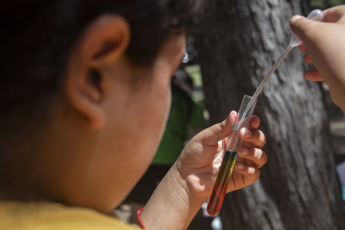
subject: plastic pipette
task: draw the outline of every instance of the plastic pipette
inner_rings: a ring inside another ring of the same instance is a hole
[[[241,126],[243,119],[246,115],[253,104],[262,91],[267,82],[273,74],[274,72],[283,60],[293,48],[303,43],[302,42],[295,34],[292,34],[289,45],[287,46],[285,50],[272,67],[268,73],[262,81],[257,89],[253,95],[253,96],[241,118],[238,127],[242,127]],[[315,9],[309,14],[307,18],[313,20],[317,21],[321,21],[323,17],[323,12],[319,9]]]

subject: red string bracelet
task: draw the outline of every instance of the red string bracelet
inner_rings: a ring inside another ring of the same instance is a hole
[[[144,225],[141,219],[140,220],[140,215],[142,211],[144,208],[143,206],[142,208],[140,208],[137,212],[137,217],[140,223],[142,228],[145,230],[147,230]]]

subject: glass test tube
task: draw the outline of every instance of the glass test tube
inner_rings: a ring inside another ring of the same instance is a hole
[[[242,101],[238,114],[237,120],[233,126],[233,130],[231,134],[227,145],[225,149],[225,154],[220,167],[211,196],[208,203],[207,210],[208,214],[214,216],[218,215],[226,193],[230,180],[235,163],[237,159],[237,150],[240,146],[242,142],[239,136],[239,131],[242,127],[246,127],[248,124],[248,117],[252,115],[254,109],[256,104],[257,98],[255,98],[254,103],[249,103],[252,97],[244,94]],[[248,105],[251,107],[246,110]],[[247,113],[244,114],[245,110]]]

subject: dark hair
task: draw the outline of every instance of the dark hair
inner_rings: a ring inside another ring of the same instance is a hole
[[[30,135],[33,129],[39,130],[38,126],[46,120],[54,105],[54,101],[61,91],[68,57],[73,46],[89,23],[102,14],[119,14],[127,20],[131,29],[131,40],[126,53],[132,62],[139,65],[150,65],[154,60],[159,50],[166,39],[174,33],[181,33],[187,20],[194,9],[194,0],[47,0],[30,0],[23,1],[14,0],[2,2],[0,9],[0,18],[2,22],[0,36],[1,46],[0,61],[1,65],[0,82],[0,162],[4,163],[5,157],[16,151],[18,147],[25,146],[23,142],[17,143]]]

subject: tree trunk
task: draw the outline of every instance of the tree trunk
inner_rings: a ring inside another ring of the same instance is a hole
[[[275,229],[314,229],[345,229],[345,223],[339,184],[336,174],[333,152],[329,143],[329,127],[322,89],[319,84],[306,81],[303,76],[302,54],[294,49],[283,62],[267,84],[258,100],[255,112],[261,119],[261,128],[266,134],[267,144],[264,149],[268,155],[268,163],[262,169],[261,179],[253,185],[227,195],[221,210],[223,229]],[[267,72],[288,44],[291,34],[289,27],[289,19],[294,14],[302,14],[301,6],[304,1],[298,0],[285,1],[271,0],[252,1],[248,0],[212,0],[208,2],[207,11],[199,23],[199,29],[196,33],[196,44],[202,73],[206,104],[212,123],[222,121],[228,114],[230,110],[238,110],[243,94],[252,95]]]

